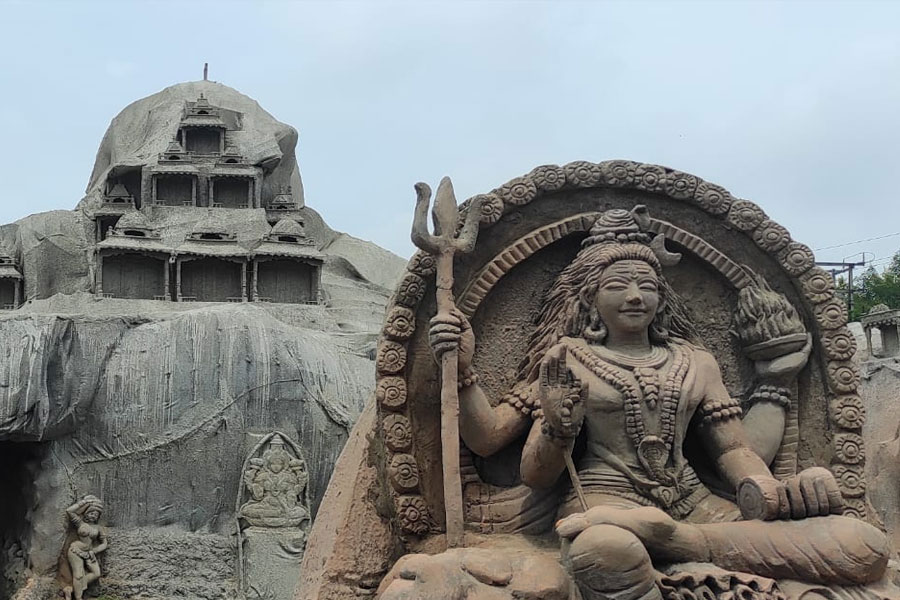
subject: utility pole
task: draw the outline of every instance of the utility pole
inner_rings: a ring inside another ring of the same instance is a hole
[[[206,81],[208,80],[208,63],[204,63],[203,72],[203,80]]]
[[[831,267],[830,272],[835,283],[837,276],[846,273],[848,274],[848,283],[847,304],[848,316],[851,312],[853,307],[853,272],[855,267],[865,267],[866,261],[860,262],[815,262],[816,266]]]

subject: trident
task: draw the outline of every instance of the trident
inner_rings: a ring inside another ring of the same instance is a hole
[[[417,198],[411,235],[411,239],[416,246],[435,257],[436,267],[436,295],[438,316],[446,318],[456,309],[453,294],[453,261],[455,253],[469,253],[474,249],[481,210],[480,199],[473,200],[467,212],[464,224],[458,235],[455,235],[459,212],[450,177],[443,177],[438,187],[432,212],[434,235],[430,234],[427,227],[427,214],[432,191],[427,184],[419,182],[415,186]],[[447,545],[451,548],[463,545],[463,504],[459,454],[460,449],[459,428],[458,364],[457,348],[443,353],[441,360],[441,438]]]

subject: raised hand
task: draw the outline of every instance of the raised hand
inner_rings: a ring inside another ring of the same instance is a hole
[[[554,437],[573,438],[579,434],[584,418],[584,403],[588,393],[588,387],[577,379],[568,368],[566,362],[566,349],[561,346],[555,351],[551,351],[543,360],[539,368],[538,392],[545,423]]]
[[[455,308],[448,313],[439,313],[430,320],[429,341],[435,358],[440,361],[442,355],[450,350],[458,349],[458,369],[461,373],[470,367],[474,353],[475,341],[471,326],[465,316]]]

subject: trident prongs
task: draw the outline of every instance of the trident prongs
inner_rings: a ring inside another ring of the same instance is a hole
[[[411,239],[416,246],[435,257],[436,267],[436,294],[438,317],[445,320],[451,319],[455,309],[453,293],[453,260],[456,253],[467,253],[473,251],[477,237],[481,206],[480,200],[474,199],[469,206],[463,226],[456,235],[459,212],[451,181],[448,177],[444,177],[439,184],[432,213],[434,225],[434,234],[429,233],[427,226],[427,215],[431,194],[431,188],[426,183],[417,183],[415,187],[417,198],[411,235]],[[444,498],[447,543],[450,548],[464,545],[464,522],[462,488],[459,459],[459,400],[457,383],[458,375],[458,351],[454,349],[444,353],[441,357],[441,439],[443,470]]]

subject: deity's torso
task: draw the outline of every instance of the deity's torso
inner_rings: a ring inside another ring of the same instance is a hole
[[[634,358],[615,354],[603,347],[589,345],[584,339],[564,338],[562,342],[567,352],[567,365],[575,377],[588,386],[583,429],[586,446],[577,466],[589,491],[612,494],[642,500],[669,510],[689,497],[702,486],[682,454],[682,446],[693,416],[704,397],[704,386],[697,384],[694,363],[699,349],[682,342],[656,346],[645,356]]]

